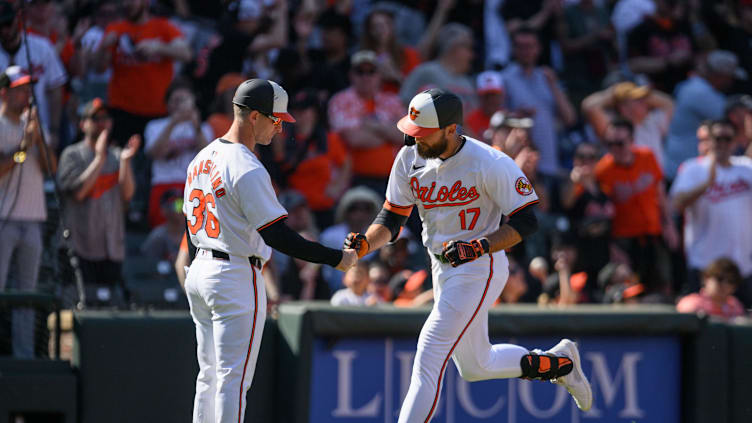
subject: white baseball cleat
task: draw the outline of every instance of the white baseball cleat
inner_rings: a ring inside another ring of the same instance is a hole
[[[568,339],[562,339],[558,344],[545,353],[559,356],[565,356],[571,359],[573,363],[573,368],[571,372],[564,376],[551,380],[551,382],[564,386],[574,399],[579,409],[583,411],[587,411],[591,408],[593,398],[590,384],[582,370],[579,352],[576,343]]]

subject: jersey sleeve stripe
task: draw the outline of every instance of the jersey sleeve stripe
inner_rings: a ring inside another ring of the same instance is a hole
[[[284,219],[288,217],[287,213],[263,225],[256,230],[259,231],[260,231],[274,224],[279,221]]]
[[[396,214],[403,216],[409,217],[413,207],[412,205],[406,206],[397,205],[389,202],[390,201],[385,201],[383,207],[385,209]]]
[[[517,208],[508,214],[508,216],[511,216],[523,209],[531,205],[539,203],[539,201],[540,200],[536,199],[521,206]]]

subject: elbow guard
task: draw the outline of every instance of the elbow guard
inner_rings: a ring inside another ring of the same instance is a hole
[[[520,235],[524,239],[536,232],[538,228],[538,222],[533,210],[532,204],[531,204],[519,210],[514,214],[510,216],[507,224],[516,230]]]
[[[380,224],[388,228],[392,236],[390,242],[394,242],[399,235],[401,228],[407,221],[408,217],[390,211],[386,209],[382,208],[373,223],[376,224]]]

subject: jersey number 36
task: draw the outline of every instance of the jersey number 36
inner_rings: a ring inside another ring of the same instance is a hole
[[[189,219],[188,224],[191,234],[196,235],[200,229],[204,228],[208,237],[213,238],[217,238],[221,231],[219,222],[217,218],[207,206],[209,204],[216,211],[216,206],[213,194],[209,193],[205,193],[199,189],[193,189],[190,194],[189,199],[191,205],[193,205],[193,211],[192,215],[195,219]],[[194,204],[196,199],[198,199],[198,205]]]

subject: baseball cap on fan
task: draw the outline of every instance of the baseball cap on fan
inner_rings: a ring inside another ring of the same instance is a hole
[[[81,118],[89,118],[95,116],[99,112],[103,110],[109,110],[107,105],[101,98],[95,98],[85,104],[81,112]]]
[[[732,52],[724,50],[715,50],[708,53],[706,60],[708,69],[715,73],[729,75],[741,80],[746,80],[748,77],[746,70],[739,66],[738,57]]]
[[[235,92],[233,103],[238,106],[252,109],[266,115],[272,115],[287,122],[295,122],[296,120],[291,116],[287,110],[288,100],[288,94],[280,85],[272,81],[261,79],[251,79],[245,81],[239,85]]]
[[[488,94],[496,94],[504,92],[504,85],[502,77],[500,73],[493,71],[484,71],[477,76],[476,83],[476,90],[479,95]]]
[[[413,137],[423,137],[452,124],[462,125],[463,121],[463,110],[462,103],[459,97],[453,93],[436,88],[432,88],[416,95],[410,102],[408,109],[408,114],[398,121],[397,126],[403,133]]]
[[[33,82],[31,77],[24,69],[17,65],[13,65],[6,68],[4,72],[0,76],[0,87],[7,88],[13,88]]]

